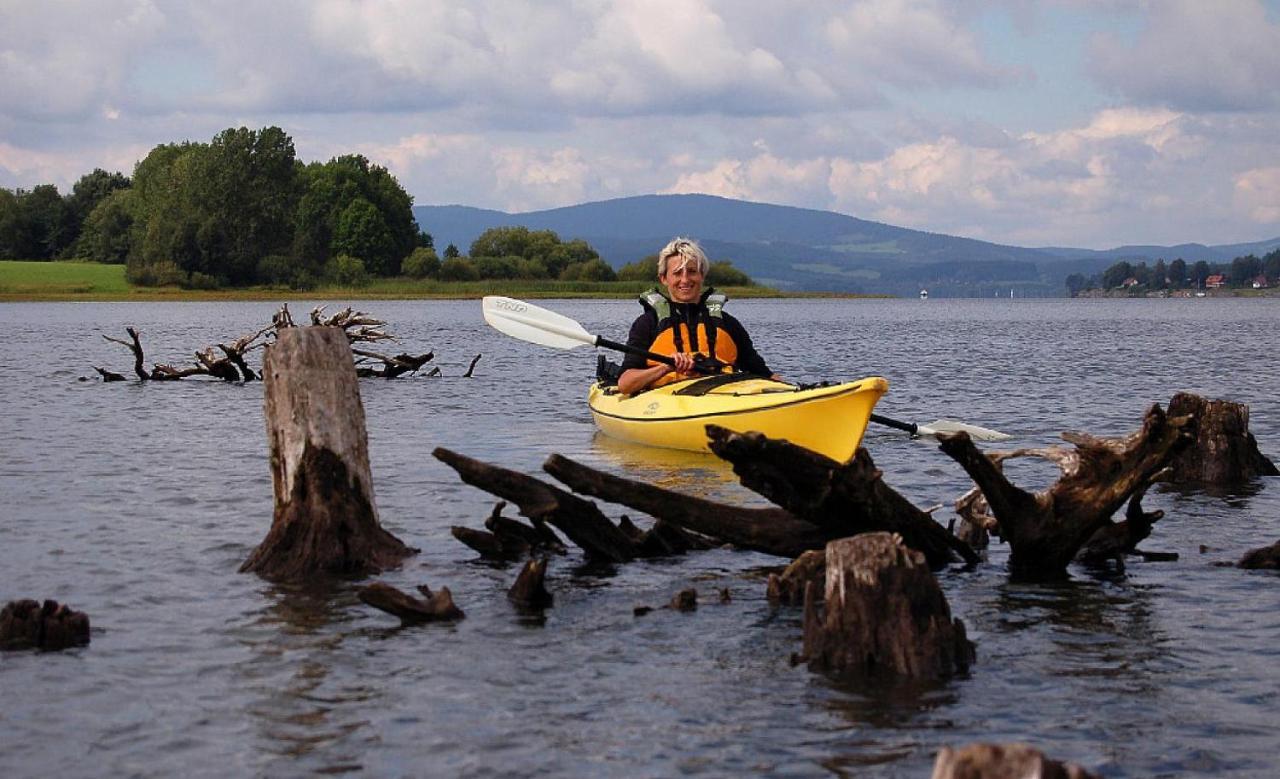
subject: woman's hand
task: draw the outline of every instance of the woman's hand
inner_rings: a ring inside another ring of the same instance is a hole
[[[674,363],[674,369],[677,373],[684,374],[688,374],[694,372],[695,359],[691,353],[678,352],[672,355]]]

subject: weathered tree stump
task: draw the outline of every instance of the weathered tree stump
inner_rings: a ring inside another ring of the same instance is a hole
[[[939,569],[960,558],[969,563],[978,563],[979,557],[970,547],[886,484],[866,449],[861,446],[850,461],[841,463],[783,440],[769,438],[758,433],[736,433],[714,425],[707,425],[711,451],[731,462],[742,483],[788,511],[796,518],[819,527],[826,540],[862,533],[880,531],[898,533],[908,546],[923,553],[931,568]]]
[[[818,606],[815,583],[808,584],[805,600],[804,653],[811,669],[870,676],[886,672],[915,679],[940,679],[968,669],[976,655],[961,620],[952,618],[946,599],[919,551],[908,548],[896,534],[876,532],[830,542],[826,550],[825,604]]]
[[[338,327],[284,327],[264,358],[265,410],[275,502],[270,533],[240,568],[277,580],[301,579],[318,574],[360,576],[384,571],[415,551],[379,525],[368,458],[365,418],[347,335]]]
[[[54,651],[90,643],[90,623],[87,615],[53,600],[46,600],[42,603],[29,599],[10,601],[0,612],[0,650],[37,649],[47,651]]]
[[[361,601],[373,607],[399,617],[403,624],[413,624],[426,622],[455,620],[464,618],[465,614],[454,603],[450,590],[446,586],[434,593],[425,585],[417,587],[424,597],[419,599],[390,585],[380,582],[376,582],[358,589],[357,595]]]
[[[1195,441],[1173,458],[1171,479],[1173,483],[1227,486],[1244,483],[1258,476],[1280,476],[1280,469],[1259,451],[1256,440],[1249,430],[1249,407],[1244,404],[1221,400],[1211,400],[1189,393],[1176,393],[1169,402],[1169,416],[1190,415],[1198,419]]]
[[[553,602],[553,596],[546,590],[545,581],[548,561],[545,557],[528,561],[522,569],[515,582],[509,590],[507,595],[510,600],[520,608],[531,609],[542,609],[550,606]]]
[[[1076,764],[1059,762],[1046,757],[1042,752],[1024,744],[992,744],[978,743],[955,750],[944,746],[937,755],[931,779],[1100,779],[1100,777]]]
[[[941,449],[961,465],[981,490],[999,526],[1000,536],[1010,544],[1009,568],[1015,579],[1047,579],[1065,577],[1067,566],[1086,543],[1130,497],[1146,490],[1152,483],[1166,476],[1170,461],[1195,438],[1195,418],[1188,416],[1168,416],[1157,403],[1147,411],[1142,429],[1124,438],[1104,439],[1081,433],[1064,433],[1062,437],[1077,447],[1072,451],[1060,447],[984,453],[975,446],[965,432],[939,436]],[[1008,482],[998,463],[1019,456],[1039,456],[1057,463],[1063,475],[1048,489],[1032,495]]]
[[[779,574],[771,573],[768,578],[766,594],[770,603],[777,605],[802,605],[808,586],[811,582],[820,587],[825,581],[826,564],[825,549],[807,551],[798,557]]]
[[[1280,570],[1280,540],[1270,546],[1252,550],[1245,554],[1238,564],[1238,567],[1246,569],[1257,569]]]

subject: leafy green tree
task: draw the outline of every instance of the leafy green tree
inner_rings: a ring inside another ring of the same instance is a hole
[[[598,257],[598,253],[584,241],[577,239],[563,243],[557,234],[550,230],[531,231],[522,225],[491,228],[477,237],[470,246],[470,257],[474,260],[487,257],[515,257],[538,262],[545,268],[548,277],[559,278],[570,265],[586,263]]]
[[[441,262],[433,248],[426,246],[418,246],[402,263],[402,273],[412,278],[420,279],[438,276],[441,266]]]
[[[16,190],[12,206],[14,210],[11,216],[0,218],[11,223],[5,227],[9,243],[7,254],[15,259],[40,260],[49,260],[56,257],[71,244],[75,236],[71,228],[66,203],[53,184],[41,184],[28,191]]]
[[[131,203],[133,196],[132,189],[120,189],[114,191],[98,202],[86,219],[76,244],[76,253],[79,257],[103,263],[122,264],[126,263],[132,243],[134,219]]]
[[[300,194],[298,165],[292,140],[278,127],[267,127],[257,132],[242,127],[227,129],[217,135],[205,152],[197,157],[198,179],[190,182],[193,205],[201,222],[202,264],[214,275],[227,278],[234,285],[252,283],[258,259],[268,254],[288,251],[292,243],[294,219]]]
[[[481,279],[508,279],[515,278],[518,274],[518,265],[523,258],[511,256],[503,257],[484,256],[478,257],[472,256],[471,262]]]
[[[326,265],[326,277],[335,283],[343,286],[358,287],[365,286],[369,280],[369,275],[362,259],[343,254],[331,259]]]
[[[1068,276],[1065,281],[1066,288],[1070,297],[1076,297],[1089,286],[1089,281],[1082,273],[1073,273]]]
[[[617,271],[618,280],[626,281],[640,281],[657,283],[657,268],[658,258],[656,253],[625,265]]]
[[[730,260],[711,262],[707,278],[707,284],[722,286],[753,286],[754,282],[747,274],[733,265]]]
[[[19,194],[0,187],[0,259],[20,259],[26,256],[29,239],[26,234],[27,230],[24,220],[22,219],[19,201]]]
[[[1168,271],[1164,260],[1162,258],[1157,260],[1148,282],[1149,289],[1164,289],[1169,285],[1168,275]]]
[[[363,197],[355,197],[340,213],[334,232],[332,243],[333,250],[341,254],[367,258],[366,264],[371,273],[380,276],[390,276],[399,274],[402,255],[397,255],[395,241],[379,209]]]
[[[1119,261],[1108,268],[1103,272],[1102,283],[1105,288],[1116,288],[1121,286],[1124,281],[1134,276],[1134,268],[1128,261]]]
[[[455,259],[460,257],[460,251],[456,245],[450,243],[446,248],[443,255],[445,259]]]
[[[1263,260],[1265,276],[1272,285],[1280,284],[1280,249],[1277,249],[1264,256]]]
[[[1184,289],[1188,283],[1187,274],[1187,264],[1182,258],[1178,258],[1169,263],[1168,273],[1170,280],[1171,287],[1174,289]]]
[[[1245,287],[1251,286],[1252,282],[1263,272],[1263,262],[1253,254],[1235,258],[1231,264],[1229,278],[1232,286]]]
[[[598,257],[584,261],[574,262],[564,268],[559,276],[560,280],[579,281],[613,281],[617,279],[615,271],[602,259]]]
[[[444,281],[474,281],[480,279],[480,275],[474,264],[465,258],[456,256],[445,259],[441,265],[439,277]]]
[[[398,275],[402,260],[425,241],[430,242],[431,238],[419,230],[412,214],[412,199],[385,168],[371,164],[361,155],[348,155],[306,166],[303,176],[304,192],[297,210],[294,253],[310,264],[322,264],[335,252],[357,250],[375,274]],[[352,212],[347,211],[358,198],[372,205],[377,215],[376,221],[362,205]]]
[[[80,239],[84,237],[85,226],[89,217],[98,205],[116,192],[128,190],[131,184],[129,178],[118,172],[112,174],[98,167],[92,172],[81,177],[73,187],[72,191],[66,198],[68,224],[73,233],[72,243],[64,253],[65,255],[93,259],[80,244]],[[118,262],[124,262],[122,257]]]
[[[1195,263],[1191,272],[1191,278],[1193,286],[1197,288],[1203,288],[1206,280],[1211,274],[1211,269],[1208,262],[1201,260]]]

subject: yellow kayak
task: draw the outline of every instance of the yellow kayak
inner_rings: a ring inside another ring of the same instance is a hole
[[[605,435],[650,446],[708,452],[705,425],[712,423],[737,432],[757,431],[773,438],[782,438],[841,462],[849,460],[858,448],[875,405],[889,387],[885,378],[873,377],[839,384],[804,387],[757,377],[719,375],[678,382],[632,395],[621,394],[615,386],[591,385],[588,401],[597,426]]]

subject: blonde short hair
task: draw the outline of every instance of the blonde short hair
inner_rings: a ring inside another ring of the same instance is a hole
[[[696,241],[683,237],[676,237],[667,244],[658,254],[657,272],[659,276],[665,275],[668,265],[668,259],[679,258],[682,266],[690,262],[695,262],[699,273],[705,276],[709,269],[709,261],[701,248]]]

